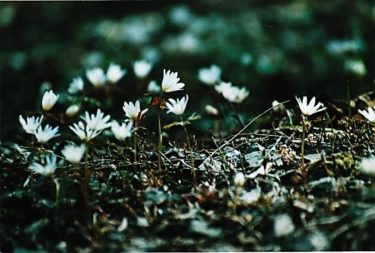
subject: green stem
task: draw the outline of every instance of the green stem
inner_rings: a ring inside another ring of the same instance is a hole
[[[88,143],[86,144],[87,148],[85,154],[85,164],[83,181],[82,188],[83,199],[86,210],[89,211],[89,202],[88,198],[89,192],[89,176],[88,161],[89,145]]]
[[[244,127],[245,125],[236,109],[232,102],[229,102],[230,106],[231,106],[232,110],[234,113],[235,117],[241,125],[241,127]]]
[[[134,163],[138,162],[137,161],[137,139],[136,132],[134,132],[133,141],[133,149],[134,159]]]
[[[194,159],[193,152],[191,147],[189,135],[186,127],[183,121],[182,116],[180,117],[181,123],[185,133],[186,139],[187,142],[190,155],[191,166],[192,172],[194,183],[194,185],[197,185],[195,169],[194,163]]]
[[[161,158],[162,142],[162,131],[161,126],[160,111],[161,111],[159,107],[158,109],[158,169],[161,170]]]
[[[59,208],[60,204],[60,185],[57,179],[52,176],[52,181],[54,182],[55,186],[55,191],[56,191],[55,195],[55,199],[56,207]]]
[[[305,148],[304,149],[305,144],[305,140],[306,124],[305,120],[306,120],[304,115],[302,115],[302,124],[303,130],[302,135],[301,152],[301,168],[302,176],[304,180],[305,183],[307,179],[307,174],[305,166],[304,158]]]

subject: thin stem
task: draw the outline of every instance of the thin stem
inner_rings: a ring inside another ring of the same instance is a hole
[[[57,179],[52,176],[52,181],[54,182],[55,186],[55,199],[56,207],[59,208],[60,204],[60,185]]]
[[[88,161],[89,145],[87,142],[87,148],[85,154],[85,164],[83,181],[82,186],[82,191],[84,204],[87,212],[89,211],[89,202],[88,198],[89,192],[89,176]]]
[[[302,115],[302,124],[303,130],[302,135],[301,152],[301,170],[304,181],[306,183],[307,178],[307,174],[305,166],[304,158],[305,148],[304,149],[305,141],[306,124],[306,120],[304,115]]]
[[[347,82],[347,92],[348,108],[348,114],[350,120],[351,118],[352,113],[351,110],[351,89],[350,84],[351,83]]]
[[[160,111],[161,111],[159,107],[158,109],[158,169],[161,170],[161,158],[162,142],[162,133],[161,126]]]
[[[134,132],[133,141],[133,147],[134,161],[136,164],[137,160],[137,137],[136,132]]]
[[[230,105],[234,113],[235,117],[241,125],[241,127],[244,127],[245,125],[240,116],[240,115],[235,107],[232,102],[229,102]]]
[[[212,158],[214,154],[215,154],[230,143],[241,134],[252,124],[257,120],[279,105],[275,105],[275,106],[269,108],[251,120],[240,130],[235,134],[228,140],[223,144],[214,150],[204,161],[205,162],[211,158]],[[285,104],[289,102],[289,100],[279,103],[281,104]]]
[[[181,123],[185,133],[186,139],[187,142],[190,155],[191,163],[192,174],[193,176],[194,184],[197,185],[195,169],[194,163],[194,159],[193,152],[191,147],[189,135],[186,127],[183,121],[182,116],[180,116]]]

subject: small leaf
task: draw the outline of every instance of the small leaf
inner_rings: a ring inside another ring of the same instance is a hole
[[[188,121],[192,121],[196,120],[201,119],[201,116],[195,113],[194,113],[186,120]]]
[[[163,125],[163,129],[169,129],[175,126],[182,126],[184,123],[180,121],[177,122],[176,120],[175,122],[173,122],[164,126]]]

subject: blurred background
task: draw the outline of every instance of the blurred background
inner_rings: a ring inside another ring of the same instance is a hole
[[[106,69],[111,62],[119,64],[128,70],[127,74],[117,85],[122,92],[114,111],[106,111],[120,116],[122,101],[133,100],[142,95],[134,87],[137,83],[131,68],[135,60],[145,59],[153,63],[154,67],[147,81],[154,80],[160,85],[164,68],[179,72],[181,79],[186,85],[186,93],[190,94],[189,111],[203,113],[205,105],[213,102],[206,85],[200,82],[197,76],[199,69],[215,64],[221,67],[223,80],[248,89],[251,95],[237,109],[248,117],[258,114],[270,106],[271,102],[276,99],[280,101],[292,98],[296,95],[314,94],[346,101],[347,87],[351,87],[352,97],[374,89],[375,59],[375,3],[369,0],[344,1],[340,0],[320,1],[254,1],[204,0],[200,1],[92,2],[46,2],[30,3],[0,2],[0,81],[1,85],[0,122],[1,139],[9,139],[19,130],[18,115],[32,114],[40,109],[41,85],[46,85],[53,88],[56,93],[65,92],[72,79],[78,76],[85,77],[85,72],[88,68],[99,67]],[[84,83],[89,86],[86,78]]]

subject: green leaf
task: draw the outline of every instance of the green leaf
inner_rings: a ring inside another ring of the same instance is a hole
[[[184,123],[186,126],[185,122],[177,121],[175,121],[171,123],[164,126],[163,125],[163,129],[169,129],[175,126],[182,126]]]

